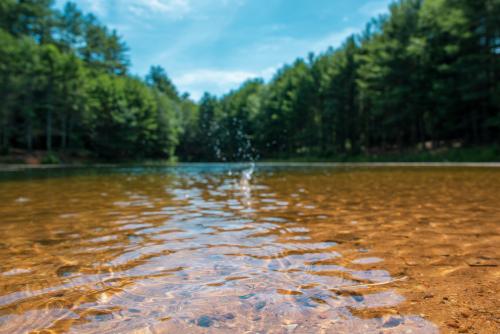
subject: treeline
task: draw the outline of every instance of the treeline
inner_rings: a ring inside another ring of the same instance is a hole
[[[13,148],[35,149],[51,151],[88,152],[94,157],[110,159],[130,159],[146,157],[156,158],[173,156],[178,142],[183,111],[195,107],[194,103],[185,98],[181,98],[161,67],[153,67],[145,80],[128,75],[129,60],[127,47],[118,34],[106,28],[91,14],[85,15],[72,3],[68,3],[62,11],[56,10],[51,0],[1,0],[0,8],[0,145],[4,153]]]
[[[312,157],[342,157],[391,151],[420,150],[445,146],[491,146],[500,142],[500,0],[402,0],[390,5],[390,14],[373,19],[361,34],[349,37],[341,47],[297,61],[280,69],[267,85],[259,80],[248,81],[241,88],[218,99],[206,94],[199,105],[199,125],[193,127],[204,129],[202,137],[184,142],[181,153],[193,159],[219,159],[238,160],[247,155],[267,158]]]
[[[15,148],[58,150],[87,150],[98,158],[121,159],[177,157],[189,161],[229,161],[262,158],[312,157],[342,157],[388,151],[421,150],[443,146],[492,146],[500,143],[500,0],[400,0],[390,5],[390,13],[372,20],[361,34],[349,37],[341,47],[297,61],[280,69],[268,84],[259,79],[248,81],[238,89],[218,98],[207,93],[196,105],[185,95],[180,95],[161,67],[153,67],[145,80],[128,75],[127,48],[116,32],[108,30],[91,15],[84,15],[71,2],[61,12],[54,10],[50,0],[35,1],[5,0],[0,3],[0,81],[2,103],[0,113],[1,144],[4,151]]]

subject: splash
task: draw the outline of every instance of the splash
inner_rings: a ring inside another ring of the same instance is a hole
[[[245,206],[247,209],[251,209],[252,203],[252,195],[251,182],[252,178],[255,168],[255,164],[256,163],[252,162],[249,164],[249,168],[242,170],[239,182],[239,186],[242,196],[242,201]]]

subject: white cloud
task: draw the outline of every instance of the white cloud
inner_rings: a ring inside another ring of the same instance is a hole
[[[240,71],[216,70],[210,69],[202,69],[198,70],[195,70],[184,74],[177,78],[176,82],[182,85],[190,85],[201,82],[205,83],[210,82],[219,83],[224,85],[229,84],[236,84],[241,82],[250,77],[255,76],[255,73],[252,72]]]
[[[173,76],[173,80],[178,87],[183,91],[189,91],[194,99],[199,99],[206,90],[218,95],[226,93],[242,84],[244,82],[249,79],[256,78],[262,78],[266,80],[270,79],[276,70],[276,67],[271,67],[260,71],[231,70],[215,69],[197,69],[181,74],[177,76]]]
[[[310,47],[310,50],[316,53],[324,52],[326,50],[330,47],[338,47],[350,36],[359,32],[359,29],[353,27],[349,27],[342,30],[328,35],[320,39],[313,42]]]
[[[367,17],[376,17],[379,15],[383,14],[388,13],[389,9],[389,4],[392,2],[388,0],[383,0],[381,1],[375,1],[369,2],[364,5],[359,9],[359,13]]]
[[[122,10],[136,16],[142,17],[154,15],[161,15],[172,18],[183,18],[184,16],[192,11],[193,0],[117,0],[113,1],[107,0],[74,0],[84,11],[92,13],[101,18],[115,13]],[[68,0],[57,0],[56,3],[62,7]]]
[[[268,67],[259,71],[233,69],[207,68],[202,68],[190,70],[185,72],[173,73],[172,78],[181,91],[188,91],[194,99],[199,99],[205,91],[218,95],[226,94],[232,89],[236,88],[248,79],[257,78],[262,78],[265,80],[269,80],[283,64],[281,63],[276,66]],[[359,29],[350,27],[315,40],[299,39],[288,37],[275,38],[264,43],[253,45],[252,47],[239,50],[245,54],[252,54],[254,58],[258,55],[268,58],[270,54],[277,54],[286,61],[290,62],[297,57],[301,56],[306,56],[308,52],[312,51],[317,54],[326,51],[330,46],[335,47],[339,47],[349,35],[359,32]]]
[[[191,11],[191,5],[189,0],[125,0],[128,4],[128,8],[134,15],[141,16],[155,14],[166,14],[178,18],[182,17]]]
[[[341,46],[342,44],[350,35],[359,33],[361,29],[353,27],[348,27],[341,30],[313,39],[301,38],[297,38],[290,36],[282,36],[269,38],[265,41],[255,44],[239,51],[239,55],[242,56],[252,54],[254,59],[274,59],[276,56],[286,62],[292,62],[298,57],[305,57],[310,52],[317,54],[327,51],[329,47],[335,48]]]
[[[89,12],[98,16],[103,16],[107,14],[108,10],[108,2],[105,0],[79,0],[79,4],[84,10]]]
[[[188,0],[135,0],[140,4],[151,10],[163,12],[180,11],[190,11],[190,5]]]
[[[161,15],[177,19],[185,18],[189,14],[194,14],[189,18],[203,18],[208,19],[205,15],[207,10],[214,10],[226,7],[237,8],[242,6],[245,2],[245,0],[120,0],[120,5],[126,6],[131,14],[141,17],[156,15]]]

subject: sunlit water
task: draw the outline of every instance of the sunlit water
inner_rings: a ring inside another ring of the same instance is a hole
[[[500,172],[494,169],[432,168],[393,168],[278,167],[241,165],[194,165],[171,168],[114,168],[12,172],[2,174],[0,183],[0,333],[54,332],[103,333],[195,333],[200,332],[245,333],[437,333],[440,327],[409,304],[409,293],[417,289],[414,276],[405,269],[427,260],[420,255],[429,254],[429,261],[444,261],[446,266],[437,268],[430,275],[454,265],[457,255],[462,266],[468,261],[486,261],[486,274],[498,275],[496,258],[500,210]]]

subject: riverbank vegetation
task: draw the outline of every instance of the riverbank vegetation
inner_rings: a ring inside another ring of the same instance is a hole
[[[500,2],[496,0],[399,0],[390,5],[390,13],[373,19],[360,34],[350,36],[339,48],[331,48],[318,55],[311,54],[279,69],[269,83],[257,78],[248,81],[239,88],[219,98],[207,93],[197,102],[179,92],[163,68],[153,65],[144,79],[130,74],[128,48],[118,33],[101,24],[94,15],[82,12],[70,2],[61,10],[56,9],[52,0],[5,0],[0,3],[0,144],[3,155],[17,150],[50,152],[50,162],[56,162],[59,156],[106,160],[169,159],[176,157],[184,161],[228,161],[258,159],[284,159],[313,157],[326,160],[361,161],[383,156],[396,162],[413,155],[422,160],[431,160],[435,152],[449,152],[448,160],[497,160],[500,140]]]

